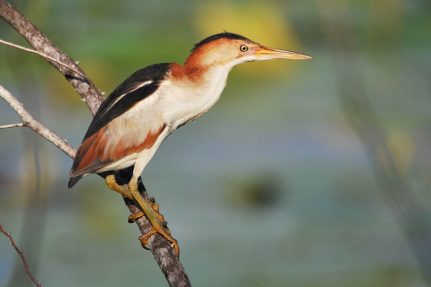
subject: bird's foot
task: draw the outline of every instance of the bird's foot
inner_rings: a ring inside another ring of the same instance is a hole
[[[168,236],[164,234],[154,226],[148,231],[148,232],[140,236],[139,239],[143,248],[147,249],[151,249],[149,247],[149,239],[154,235],[158,233],[159,233],[164,237],[170,242],[171,242],[171,246],[173,249],[177,257],[179,257],[179,253],[180,251],[178,243],[170,234],[168,229],[165,227],[161,227],[168,232]]]
[[[144,248],[148,249],[148,241],[154,234],[159,233],[170,242],[177,256],[179,256],[179,247],[178,243],[171,235],[163,215],[159,211],[159,205],[155,202],[154,198],[146,199],[141,196],[138,191],[137,179],[132,177],[128,185],[119,185],[116,181],[114,175],[108,175],[105,179],[107,186],[111,189],[119,193],[124,197],[136,201],[142,210],[131,214],[128,219],[128,223],[132,223],[141,217],[146,216],[152,225],[151,230],[139,237],[140,242]]]
[[[158,233],[165,238],[170,242],[177,256],[179,256],[179,247],[178,243],[172,236],[170,232],[164,219],[164,216],[160,214],[159,210],[159,206],[154,199],[148,199],[144,198],[139,194],[138,189],[137,181],[132,178],[128,185],[131,194],[142,210],[141,212],[134,213],[129,216],[129,222],[132,221],[133,222],[139,218],[145,215],[150,222],[152,226],[149,232],[146,233],[139,238],[143,246],[147,249],[149,239],[155,234]]]
[[[132,223],[136,222],[136,220],[140,218],[145,216],[144,212],[140,211],[132,213],[128,217],[128,223]]]
[[[156,203],[154,198],[151,198],[149,199],[151,207],[154,210],[157,217],[159,221],[163,222],[163,225],[166,226],[167,224],[165,220],[163,215],[159,212],[159,204]],[[129,223],[133,223],[138,219],[145,216],[145,213],[142,211],[137,211],[139,212],[135,212],[129,215],[128,220]]]
[[[148,246],[149,240],[153,235],[159,233],[169,241],[176,255],[179,256],[179,247],[178,243],[172,236],[167,226],[167,222],[164,220],[164,216],[159,212],[159,205],[154,202],[147,199],[143,199],[144,202],[150,206],[148,214],[143,211],[139,211],[131,214],[128,218],[128,222],[131,223],[135,222],[138,219],[144,216],[146,216],[149,220],[152,225],[151,229],[146,233],[140,236],[139,239],[142,245],[146,249],[150,249]]]

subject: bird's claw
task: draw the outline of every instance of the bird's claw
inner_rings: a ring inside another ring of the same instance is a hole
[[[143,248],[149,250],[150,250],[150,247],[148,245],[149,238],[157,233],[157,231],[153,228],[151,228],[148,232],[144,234],[139,237],[139,241],[140,241]]]
[[[140,211],[133,213],[128,216],[128,223],[133,223],[138,219],[144,216],[145,216],[144,212]]]
[[[154,235],[158,233],[162,235],[164,237],[171,243],[170,245],[173,250],[174,251],[176,256],[179,257],[179,253],[180,251],[179,246],[177,240],[176,240],[169,235],[170,236],[166,236],[166,234],[158,232],[156,229],[157,228],[152,227],[148,232],[144,234],[139,237],[139,241],[140,241],[143,248],[148,250],[152,249],[149,246],[149,239]]]
[[[162,222],[164,227],[167,227],[167,223],[164,219],[164,217],[159,211],[159,203],[158,205],[155,201],[154,198],[152,198],[154,201],[153,201],[150,199],[152,209],[156,212],[156,216],[158,220]],[[139,211],[134,213],[133,213],[128,216],[128,223],[132,223],[136,222],[136,220],[146,215],[145,214],[143,211]]]
[[[159,213],[159,205],[154,201],[150,200],[151,209],[155,212],[153,215],[156,221],[152,225],[151,229],[146,233],[140,236],[139,239],[143,248],[150,249],[149,244],[149,239],[154,235],[158,233],[165,238],[171,243],[171,247],[175,253],[178,258],[180,250],[178,243],[171,235],[166,222],[163,215]],[[133,213],[129,215],[128,220],[129,223],[133,223],[140,218],[146,216],[143,211],[139,211]]]

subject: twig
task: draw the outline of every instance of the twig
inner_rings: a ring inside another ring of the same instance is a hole
[[[28,111],[24,108],[22,103],[21,103],[8,91],[4,87],[0,85],[0,97],[4,99],[17,113],[24,122],[17,126],[22,126],[28,127],[35,131],[38,134],[55,145],[56,146],[70,157],[74,158],[76,152],[73,147],[68,144],[67,141],[61,138],[32,117]],[[11,127],[11,125],[8,126]]]
[[[75,62],[66,54],[60,50],[40,31],[26,18],[13,8],[10,4],[3,0],[0,0],[0,16],[20,34],[25,38],[34,49],[50,57],[57,59],[66,65],[80,71],[81,78],[70,77],[67,70],[63,66],[49,60],[47,61],[58,69],[75,89],[78,94],[83,98],[93,115],[95,114],[103,99],[100,92],[96,87]],[[186,287],[191,285],[187,275],[181,263],[174,253],[170,245],[169,241],[157,234],[149,238],[149,246],[154,257],[165,277],[171,287],[176,286]],[[141,233],[145,233],[151,228],[151,224],[145,216],[140,219],[135,221]],[[135,212],[138,208],[134,202],[130,201],[124,201],[131,212]],[[149,197],[141,182],[140,189],[142,197]],[[49,137],[44,138],[52,142]]]
[[[149,245],[154,256],[161,269],[171,286],[191,286],[187,275],[179,260],[174,254],[170,243],[158,233],[150,238]],[[8,91],[0,85],[0,97],[4,99],[22,118],[24,122],[22,125],[30,128],[48,141],[55,145],[69,156],[69,157],[74,158],[76,151],[64,140],[35,120],[32,117],[24,108],[20,102]],[[151,230],[151,225],[145,217],[143,217],[136,221],[136,222],[142,234],[146,233]],[[131,212],[136,214],[139,210],[133,202],[126,200],[126,204]],[[139,181],[139,189],[142,195],[146,198],[149,198],[141,181]],[[123,175],[127,178],[130,175]]]
[[[81,75],[82,71],[79,71],[72,67],[69,67],[69,66],[54,58],[32,49],[28,48],[0,39],[0,43],[5,45],[8,46],[12,47],[31,53],[38,55],[48,60],[58,64],[72,71],[78,75]]]
[[[0,129],[5,129],[19,127],[23,127],[24,125],[24,123],[15,123],[13,124],[9,124],[0,126]]]
[[[37,51],[57,60],[65,64],[61,65],[46,58],[46,60],[60,71],[75,89],[78,94],[84,99],[93,115],[95,114],[103,99],[102,95],[93,83],[76,63],[76,62],[58,48],[40,31],[25,17],[16,10],[8,3],[4,0],[0,0],[0,16],[12,27],[27,40],[30,45]],[[80,77],[73,77],[68,72],[70,67],[79,72]]]
[[[28,276],[30,280],[34,283],[34,285],[38,287],[42,287],[41,283],[40,283],[36,280],[29,267],[26,259],[23,253],[19,248],[15,242],[11,234],[5,230],[4,229],[2,225],[0,223],[0,232],[6,236],[9,240],[10,243],[13,247],[16,252],[19,256],[22,263],[24,267],[25,272]]]

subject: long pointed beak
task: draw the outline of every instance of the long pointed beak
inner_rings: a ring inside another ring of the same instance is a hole
[[[307,55],[292,51],[283,50],[271,48],[269,48],[261,46],[254,51],[254,55],[256,56],[257,60],[262,60],[281,59],[302,60],[307,60],[312,59],[312,57]]]

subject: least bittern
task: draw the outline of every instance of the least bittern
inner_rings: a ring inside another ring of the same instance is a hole
[[[79,148],[70,173],[69,189],[80,179],[91,173],[114,172],[133,166],[133,175],[126,187],[118,184],[113,173],[105,178],[108,186],[125,197],[136,201],[143,211],[139,216],[147,216],[153,226],[153,230],[141,238],[144,245],[149,236],[158,232],[172,243],[178,255],[179,251],[178,244],[163,223],[163,219],[154,203],[141,197],[138,191],[138,178],[164,139],[177,128],[196,119],[208,111],[218,100],[225,86],[229,72],[235,66],[245,62],[278,59],[307,60],[311,57],[295,52],[265,47],[241,35],[225,32],[209,37],[197,43],[183,65],[172,63],[155,64],[137,71],[117,87],[107,98],[100,107],[90,125]]]

